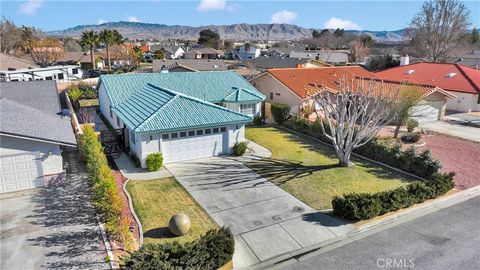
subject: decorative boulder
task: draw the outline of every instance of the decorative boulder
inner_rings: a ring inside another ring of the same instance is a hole
[[[187,234],[190,228],[190,221],[188,216],[182,213],[178,213],[180,214],[176,214],[170,219],[169,224],[169,229],[171,233],[177,236],[181,236]]]

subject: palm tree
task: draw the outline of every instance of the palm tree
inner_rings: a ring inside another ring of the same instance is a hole
[[[89,47],[91,56],[92,68],[96,70],[96,64],[94,60],[94,48],[98,45],[99,41],[99,37],[97,32],[92,30],[93,31],[84,31],[82,34],[81,38],[81,42],[80,42],[83,47]]]
[[[115,45],[120,44],[123,42],[123,36],[116,30],[103,29],[99,34],[99,40],[103,43],[105,44],[106,48],[108,63],[108,70],[111,71],[111,65],[110,54],[109,49],[111,45]]]

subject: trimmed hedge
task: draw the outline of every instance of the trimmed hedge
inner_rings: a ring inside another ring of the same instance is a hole
[[[170,244],[148,244],[144,246],[139,250],[132,253],[127,258],[122,261],[122,268],[127,269],[133,269],[152,270],[157,269],[170,270],[183,269],[187,270],[194,269],[217,269],[231,260],[234,252],[234,238],[230,231],[226,228],[222,228],[218,230],[210,230],[201,238],[193,242],[182,245],[177,242]]]
[[[271,112],[274,119],[276,123],[281,124],[283,124],[289,118],[290,114],[290,106],[286,104],[278,103],[273,103],[271,106]]]
[[[356,193],[348,194],[342,197],[336,196],[332,201],[333,209],[335,215],[351,220],[361,220],[368,219],[391,212],[408,207],[414,204],[423,202],[429,199],[432,199],[444,194],[454,187],[453,178],[455,174],[452,172],[447,174],[434,174],[431,179],[425,182],[414,182],[409,184],[406,188],[402,187],[387,191],[373,194],[363,193]]]
[[[151,172],[159,170],[163,165],[163,157],[162,153],[158,152],[154,152],[156,153],[151,153],[147,155],[146,162],[147,170]]]
[[[245,154],[247,147],[247,143],[245,142],[236,142],[233,147],[233,152],[235,156],[241,156]]]
[[[263,118],[260,116],[255,116],[253,119],[253,124],[257,126],[262,125],[263,123]]]
[[[107,159],[103,151],[101,143],[98,141],[97,136],[91,126],[85,125],[83,128],[83,133],[80,139],[80,151],[84,159],[88,173],[93,183],[93,203],[96,208],[101,219],[105,224],[105,228],[111,239],[118,241],[128,249],[132,248],[132,237],[129,228],[129,220],[121,214],[124,207],[124,202],[119,196],[116,182],[108,163]]]

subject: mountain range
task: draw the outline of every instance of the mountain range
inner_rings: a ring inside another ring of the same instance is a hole
[[[118,30],[123,36],[132,39],[174,39],[195,40],[199,37],[199,32],[204,29],[211,29],[219,34],[222,39],[243,40],[294,40],[310,38],[313,30],[299,26],[290,24],[247,24],[243,23],[239,24],[223,25],[193,26],[170,25],[149,23],[120,21],[118,22],[111,22],[95,25],[80,25],[62,30],[57,30],[48,32],[50,35],[61,36],[79,37],[83,31],[89,30],[114,29]],[[361,35],[365,34],[369,35],[377,42],[397,42],[405,40],[404,34],[405,30],[388,31],[348,30],[345,32],[357,35]]]

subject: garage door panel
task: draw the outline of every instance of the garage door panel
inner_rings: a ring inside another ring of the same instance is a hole
[[[28,153],[24,154],[7,156],[2,156],[0,159],[0,167],[1,185],[0,192],[10,192],[44,186],[44,182],[42,176],[41,161],[36,157],[35,153]]]
[[[163,140],[162,146],[162,150],[164,153],[166,163],[171,162],[193,159],[218,155],[222,154],[223,144],[223,134],[213,134],[209,135],[204,135],[191,137],[170,139],[168,140]]]

